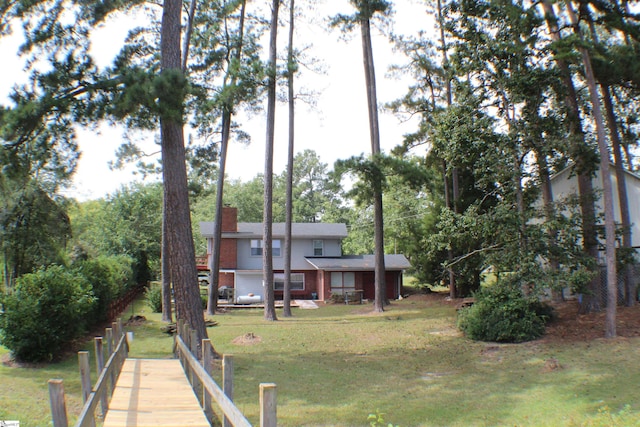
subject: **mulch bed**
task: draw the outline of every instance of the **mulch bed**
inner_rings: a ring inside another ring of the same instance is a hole
[[[578,305],[577,301],[569,301],[558,304],[555,304],[557,319],[547,325],[546,335],[541,339],[547,342],[563,342],[590,341],[595,339],[604,338],[606,312],[604,311],[582,315],[578,313]],[[640,337],[640,305],[637,304],[633,307],[618,306],[616,318],[616,333],[617,337],[627,338]]]
[[[606,311],[582,315],[578,313],[578,301],[572,300],[556,304],[553,304],[557,318],[548,324],[545,335],[540,341],[547,342],[573,342],[588,341],[604,338]],[[617,306],[616,331],[617,337],[624,338],[640,337],[640,303],[633,307]],[[417,294],[409,296],[411,300],[423,302],[427,304],[445,304],[456,308],[463,300],[459,299],[449,299],[447,293],[433,293]]]

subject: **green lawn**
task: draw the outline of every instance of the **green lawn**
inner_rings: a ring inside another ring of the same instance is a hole
[[[385,420],[400,426],[618,426],[640,425],[640,371],[637,366],[640,354],[640,339],[599,340],[578,344],[547,344],[540,341],[515,345],[502,345],[473,342],[460,336],[455,327],[455,311],[450,307],[408,299],[394,303],[384,314],[372,314],[369,306],[326,305],[317,310],[294,310],[294,317],[273,322],[262,321],[262,310],[240,310],[216,316],[219,326],[208,329],[217,352],[235,355],[235,400],[240,408],[255,425],[259,420],[258,389],[260,382],[275,382],[278,388],[278,418],[280,426],[367,426],[367,414],[378,410],[385,414]],[[19,419],[22,426],[48,426],[47,378],[64,378],[70,418],[74,419],[79,409],[79,382],[76,360],[35,369],[0,367],[0,419]],[[147,313],[140,303],[137,311],[147,317],[148,323],[134,328],[131,357],[170,357],[173,340],[160,331],[159,315]],[[253,344],[234,344],[232,340],[249,333],[257,335],[261,340]],[[549,370],[546,362],[554,358],[562,368]]]

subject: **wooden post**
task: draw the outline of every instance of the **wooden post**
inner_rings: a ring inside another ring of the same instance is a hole
[[[188,349],[190,349],[191,348],[190,343],[190,327],[188,323],[184,322],[182,324],[182,328],[180,332],[180,336]],[[189,364],[185,362],[185,358],[182,361],[187,377],[190,382],[191,376],[191,372],[189,368]]]
[[[118,328],[118,323],[116,322],[112,322],[113,335],[115,344],[116,343],[119,342],[121,330]]]
[[[65,399],[63,383],[63,379],[52,379],[48,381],[52,419],[54,427],[68,427],[68,421],[67,417]]]
[[[94,337],[94,344],[96,356],[96,371],[99,376],[104,366],[104,358],[103,341],[103,337]]]
[[[122,318],[118,318],[117,322],[118,328],[118,338],[119,338],[124,334],[124,330],[123,325]]]
[[[276,384],[272,383],[261,383],[259,387],[260,391],[260,427],[277,427],[277,405]]]
[[[120,331],[118,328],[118,323],[116,322],[112,322],[113,339],[114,343],[114,353],[117,349],[117,348],[120,338]],[[114,362],[120,363],[119,362],[120,355],[118,354],[114,360]],[[116,379],[114,376],[114,389],[115,387],[115,383]]]
[[[107,343],[107,359],[110,357],[113,352],[114,345],[113,340],[113,329],[111,328],[106,328],[105,331],[105,336]]]
[[[232,401],[234,392],[233,385],[234,368],[234,364],[233,355],[223,355],[222,370],[223,370],[222,375],[223,391],[228,398]],[[231,421],[224,417],[223,423],[223,427],[232,427]]]
[[[99,378],[104,368],[104,362],[103,337],[95,337],[94,340],[96,356],[96,367],[97,377]],[[101,402],[102,416],[105,416],[108,409],[107,393],[105,392],[100,396]]]
[[[197,333],[194,329],[190,329],[190,345],[189,347],[191,352],[197,361],[199,355],[198,348],[198,343],[199,345]],[[191,372],[191,377],[190,381],[196,395],[198,396],[202,388],[201,382],[199,381],[198,377],[194,371]]]
[[[91,383],[89,361],[89,352],[85,351],[78,351],[79,368],[80,372],[83,403],[86,401],[91,392]]]
[[[89,357],[89,352],[85,351],[79,351],[78,354],[81,383],[83,402],[85,404],[92,391],[91,379]],[[92,418],[92,422],[88,425],[95,426],[95,422]]]
[[[113,334],[113,328],[105,328],[105,334],[107,342],[107,361],[113,353],[114,349]],[[111,389],[110,393],[112,393],[115,388],[115,383],[116,379],[115,376],[116,374],[115,370],[111,370],[110,381]],[[106,388],[109,390],[109,387]]]
[[[202,339],[202,364],[204,369],[210,377],[211,376],[212,370],[212,358],[211,343],[209,339]],[[210,393],[206,389],[203,382],[202,394],[202,406],[206,415],[208,420],[211,421],[213,420],[214,414],[212,407],[212,399]]]
[[[177,324],[177,328],[176,330],[177,334],[182,335],[185,322],[184,319],[178,319]]]

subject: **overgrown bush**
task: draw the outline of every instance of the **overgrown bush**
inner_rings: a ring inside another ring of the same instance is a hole
[[[118,283],[118,292],[116,297],[124,295],[127,291],[137,285],[133,266],[135,261],[132,257],[125,255],[112,255],[114,256],[104,257],[102,262],[107,262],[110,270],[110,274],[114,283]]]
[[[551,307],[538,301],[537,298],[525,296],[517,282],[502,282],[483,288],[475,294],[476,301],[471,307],[460,310],[458,316],[458,327],[464,332],[466,336],[474,340],[497,342],[522,342],[536,339],[544,334],[546,322],[551,319],[552,313]]]
[[[85,333],[93,310],[95,300],[88,282],[82,275],[59,266],[52,266],[47,269],[31,274],[24,275],[17,279],[13,292],[4,295],[2,302],[5,311],[0,316],[0,343],[10,349],[16,359],[29,362],[51,361],[60,356],[68,344]]]
[[[147,305],[153,312],[158,313],[162,313],[162,289],[160,285],[156,284],[152,284],[145,292],[145,298]]]
[[[127,256],[117,255],[119,256],[101,256],[94,259],[84,260],[78,261],[73,264],[74,269],[84,276],[88,281],[91,286],[96,300],[93,313],[91,313],[93,322],[96,323],[107,320],[108,308],[112,301],[123,295],[134,283],[133,259]]]

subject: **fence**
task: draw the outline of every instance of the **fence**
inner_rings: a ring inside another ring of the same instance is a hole
[[[601,265],[598,271],[599,272],[600,288],[600,293],[597,295],[601,306],[606,307],[608,303],[608,291],[607,272],[606,265]],[[622,306],[625,302],[625,297],[626,293],[625,284],[627,279],[625,270],[617,270],[617,304]],[[630,271],[629,279],[632,281],[633,288],[636,289],[636,294],[632,297],[637,299],[637,288],[639,283],[638,272],[640,267],[636,264],[629,265]]]
[[[112,321],[118,317],[145,289],[147,285],[145,284],[139,284],[129,290],[123,295],[116,299],[110,303],[107,309],[107,317],[109,321]]]
[[[223,356],[222,378],[223,390],[211,377],[211,364],[213,356],[213,349],[209,340],[205,339],[200,343],[202,364],[198,359],[198,344],[196,332],[183,322],[179,322],[175,342],[176,356],[180,359],[191,386],[199,397],[203,408],[207,416],[212,420],[214,416],[212,405],[213,399],[223,413],[223,427],[252,427],[249,422],[233,402],[233,357],[228,355]],[[259,385],[260,401],[260,427],[277,427],[276,385],[272,383],[263,383]]]
[[[75,427],[95,427],[96,410],[100,404],[102,417],[107,413],[109,400],[114,390],[118,375],[128,354],[129,346],[123,329],[121,320],[112,324],[112,328],[105,328],[107,363],[104,365],[104,348],[103,337],[96,337],[94,341],[96,357],[96,369],[98,377],[95,387],[91,387],[89,356],[87,351],[78,352],[82,391],[84,405]],[[50,402],[54,427],[68,427],[68,421],[66,412],[63,381],[59,379],[53,379],[49,381]]]

